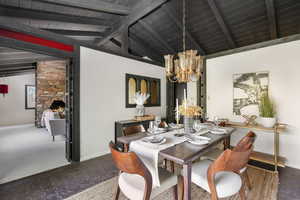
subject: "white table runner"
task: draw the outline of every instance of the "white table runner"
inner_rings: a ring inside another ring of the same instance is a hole
[[[159,152],[170,147],[183,142],[187,140],[185,137],[177,137],[173,135],[177,133],[177,131],[173,131],[162,134],[160,135],[166,137],[166,142],[163,144],[157,145],[159,144],[153,144],[144,142],[141,140],[134,141],[130,143],[130,151],[135,152],[144,163],[149,170],[152,176],[153,182],[153,187],[158,187],[160,186],[159,173],[158,175]]]

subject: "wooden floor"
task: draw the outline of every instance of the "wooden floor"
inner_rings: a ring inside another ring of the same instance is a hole
[[[101,157],[80,163],[60,168],[26,178],[6,184],[0,185],[0,200],[60,200],[82,191],[92,186],[116,176],[118,173],[112,162],[110,154]],[[279,187],[278,200],[300,200],[300,191],[299,187],[300,183],[300,170],[293,169],[288,167],[280,170],[280,183]]]

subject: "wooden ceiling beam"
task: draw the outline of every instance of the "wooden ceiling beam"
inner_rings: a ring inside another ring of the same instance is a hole
[[[130,14],[118,23],[115,24],[109,34],[99,42],[96,45],[100,46],[104,44],[110,40],[111,38],[115,37],[121,33],[128,27],[129,27],[140,19],[149,14],[162,5],[169,0],[143,0],[145,1],[140,1],[134,8]]]
[[[57,21],[75,23],[81,24],[102,25],[107,26],[111,26],[110,22],[104,19],[90,17],[86,17],[73,15],[59,14],[59,13],[43,11],[32,9],[23,8],[8,6],[0,6],[0,16],[5,16],[19,18],[31,19],[42,20]]]
[[[181,31],[183,31],[183,27],[181,23],[177,18],[177,17],[173,12],[171,9],[172,8],[166,8],[164,5],[162,8],[162,11],[166,13],[168,15],[169,19],[171,19],[176,25],[180,30]],[[187,38],[190,40],[197,49],[201,55],[205,55],[206,54],[205,51],[196,40],[191,34],[189,31],[186,31]]]
[[[68,36],[91,36],[100,37],[104,37],[104,33],[102,32],[94,31],[72,30],[55,29],[42,29],[48,31],[49,31],[54,33],[63,35]]]
[[[127,15],[130,13],[131,9],[128,7],[123,5],[96,0],[39,0],[37,1],[49,3],[66,6],[69,6],[83,9],[95,11],[118,15]]]
[[[265,0],[267,13],[269,24],[270,31],[270,35],[271,39],[277,39],[278,37],[277,21],[275,8],[274,1],[275,0]]]
[[[231,32],[229,28],[226,24],[224,18],[221,13],[219,9],[216,4],[215,0],[207,0],[208,3],[219,25],[226,37],[227,41],[228,41],[231,48],[236,48],[237,46],[235,42]]]
[[[72,30],[79,31],[77,30],[92,31],[101,32],[105,32],[111,27],[104,25],[96,25],[86,24],[72,23],[57,21],[44,20],[32,19],[20,18],[3,16],[2,18],[1,16],[1,20],[9,21],[9,22],[21,24],[41,29],[49,29],[68,30]]]
[[[174,54],[176,52],[174,48],[173,48],[161,37],[159,33],[158,33],[146,22],[144,21],[146,20],[139,20],[138,22],[151,36],[151,37],[159,43],[163,45],[165,48],[166,49],[168,50],[170,54]]]

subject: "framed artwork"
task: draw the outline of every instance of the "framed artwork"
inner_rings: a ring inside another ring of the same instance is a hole
[[[25,109],[35,109],[36,105],[36,87],[33,85],[25,85]]]
[[[160,106],[161,104],[161,81],[160,79],[142,76],[131,74],[126,74],[125,84],[126,86],[126,99],[125,104],[126,102],[126,108],[131,108],[136,107],[136,105],[133,99],[136,93],[136,92],[140,91],[142,93],[146,93],[150,94],[150,98],[145,102],[144,106],[147,107],[151,107]]]
[[[269,84],[269,73],[267,72],[253,72],[255,73],[234,74],[233,77],[233,114],[236,115],[258,115],[259,113],[259,104],[260,98],[262,93],[267,92],[268,92]]]

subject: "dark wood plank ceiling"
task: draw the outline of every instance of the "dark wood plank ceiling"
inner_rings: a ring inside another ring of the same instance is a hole
[[[128,52],[134,55],[149,58],[155,61],[162,62],[163,55],[172,54],[182,49],[182,0],[0,0],[0,17],[12,21],[21,23],[49,31],[79,40],[91,43],[116,52]],[[249,0],[245,1],[239,0],[187,0],[187,48],[198,49],[203,56],[223,51],[300,33],[300,0]]]

